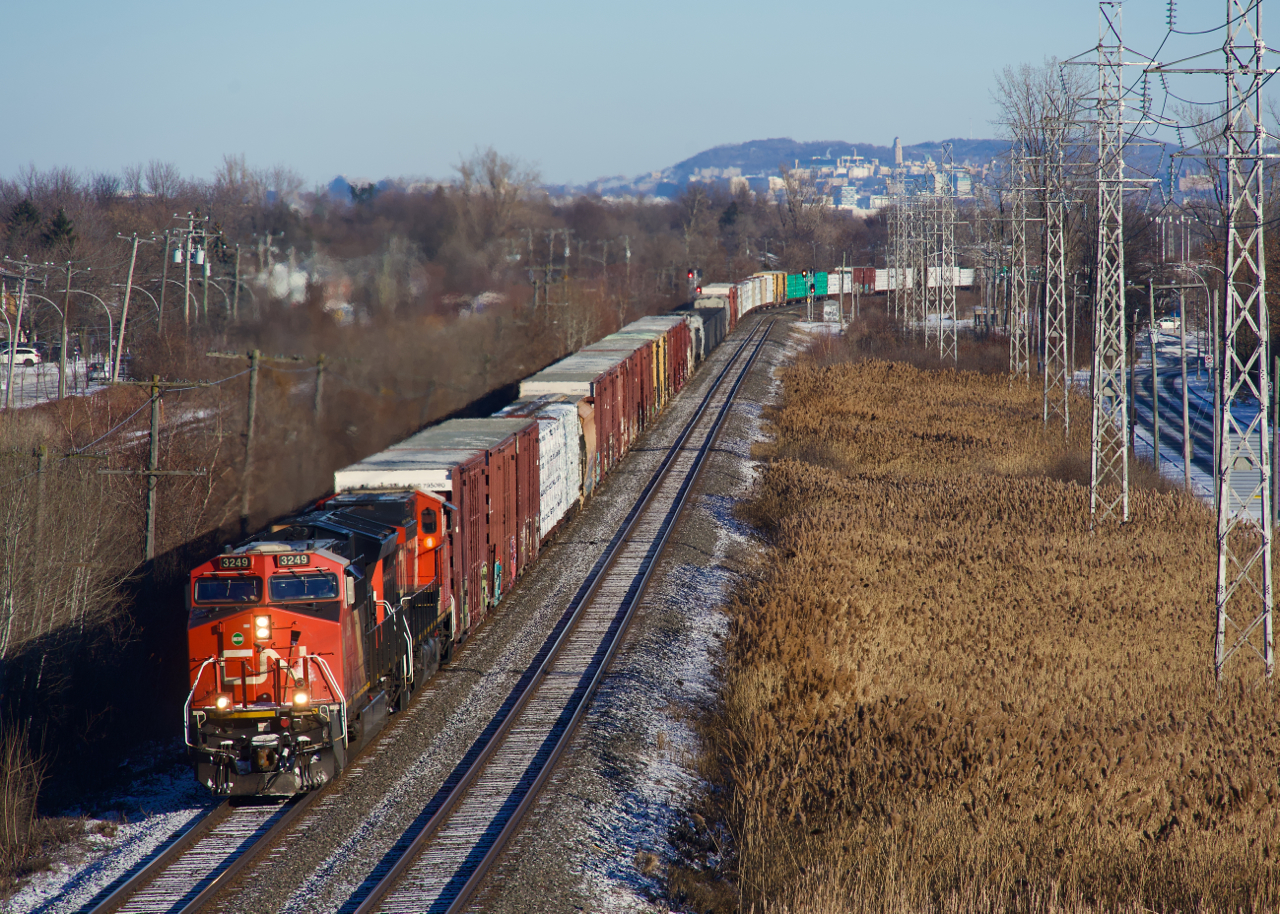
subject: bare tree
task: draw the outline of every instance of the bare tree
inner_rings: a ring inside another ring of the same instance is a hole
[[[181,175],[175,164],[154,159],[145,166],[144,175],[146,190],[161,201],[167,201],[175,197],[179,192],[182,184]]]
[[[490,239],[505,239],[511,231],[519,205],[528,195],[539,179],[538,171],[514,159],[503,157],[491,147],[478,150],[456,167],[459,174],[458,191],[461,214],[474,242]]]

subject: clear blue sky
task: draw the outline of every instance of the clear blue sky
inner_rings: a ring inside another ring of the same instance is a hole
[[[106,171],[154,158],[174,162],[185,174],[209,177],[225,153],[244,154],[251,166],[290,165],[312,184],[337,175],[447,177],[464,154],[486,145],[536,166],[547,181],[578,181],[663,168],[713,145],[770,137],[879,143],[993,135],[993,74],[1006,65],[1074,55],[1097,43],[1097,5],[1083,0],[865,2],[798,0],[787,3],[651,0],[647,3],[369,0],[360,3],[227,0],[218,4],[84,0],[14,1],[5,10],[4,80],[8,89],[0,174],[10,176],[26,164]],[[1126,43],[1151,52],[1165,34],[1164,0],[1133,0],[1125,5]],[[1219,24],[1225,3],[1184,3],[1179,25],[1190,30]],[[1221,47],[1221,33],[1199,40]]]

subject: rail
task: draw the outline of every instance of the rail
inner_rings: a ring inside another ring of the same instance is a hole
[[[624,522],[570,604],[563,618],[506,703],[508,712],[482,745],[478,742],[467,756],[473,760],[460,777],[451,777],[425,812],[431,813],[425,825],[354,909],[355,914],[373,914],[390,895],[398,908],[399,893],[392,890],[401,882],[411,883],[419,857],[439,863],[428,891],[420,883],[405,892],[415,898],[415,910],[455,911],[465,904],[540,790],[569,741],[622,640],[654,568],[736,394],[769,335],[776,318],[760,333],[765,321],[759,321],[728,361],[640,494]],[[718,395],[725,398],[669,500],[655,501],[692,436]],[[463,806],[484,774],[489,779],[482,791],[488,806],[508,810],[497,817],[470,815]],[[535,699],[552,710],[539,709],[550,725],[525,720]],[[574,668],[566,675],[548,676],[563,659]],[[518,758],[506,768],[497,757],[507,749]],[[437,835],[448,849],[423,853]],[[442,868],[441,857],[459,861],[455,869]],[[599,595],[603,608],[585,622]],[[738,375],[726,392],[723,384],[736,367]],[[461,823],[452,833],[445,827],[455,818]],[[565,700],[543,694],[567,691]],[[754,340],[754,345],[744,363],[739,360]],[[458,837],[461,830],[476,836],[468,840]],[[633,536],[643,524],[645,536]],[[493,785],[510,781],[510,789]],[[550,753],[543,750],[554,741]]]

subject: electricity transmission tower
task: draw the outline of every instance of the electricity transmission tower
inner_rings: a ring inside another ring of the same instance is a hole
[[[1123,238],[1124,145],[1123,52],[1120,2],[1100,2],[1100,34],[1097,52],[1098,92],[1096,100],[1097,154],[1097,257],[1095,297],[1090,499],[1091,523],[1095,525],[1110,519],[1127,523],[1129,510],[1128,417],[1126,406],[1126,346],[1124,320],[1125,280]]]
[[[1266,298],[1264,232],[1264,139],[1261,88],[1274,70],[1264,70],[1261,25],[1261,0],[1228,0],[1225,52],[1226,108],[1227,209],[1229,220],[1225,251],[1226,285],[1222,363],[1221,457],[1218,466],[1218,556],[1214,666],[1219,679],[1230,656],[1247,647],[1261,657],[1268,677],[1274,672],[1272,555],[1273,520],[1270,487],[1270,381],[1268,373],[1269,325]],[[1240,408],[1247,400],[1250,412]]]
[[[1046,204],[1045,285],[1045,356],[1043,420],[1047,427],[1051,418],[1061,422],[1065,436],[1069,429],[1068,395],[1071,369],[1068,363],[1066,272],[1066,230],[1067,206],[1063,162],[1063,146],[1066,124],[1056,120],[1050,124],[1050,144],[1045,163]]]
[[[1010,374],[1030,378],[1030,323],[1031,319],[1027,232],[1027,202],[1028,191],[1026,147],[1022,146],[1013,155],[1014,183],[1012,197],[1011,231],[1012,239],[1012,259],[1010,275],[1011,292],[1010,345]]]
[[[903,268],[905,253],[905,202],[900,176],[895,172],[889,188],[893,203],[891,208],[890,243],[891,258],[888,265],[890,278],[889,300],[890,310],[895,321],[899,319],[904,301],[904,287],[905,276]]]
[[[912,318],[916,321],[927,342],[928,283],[927,231],[925,210],[926,200],[917,187],[917,193],[910,198],[909,249],[909,260],[914,270],[914,282],[912,286]]]
[[[956,288],[958,277],[956,266],[955,235],[956,214],[954,192],[951,179],[952,161],[952,144],[943,144],[943,167],[947,185],[937,199],[939,254],[939,345],[940,356],[943,361],[950,359],[954,364],[958,361],[956,319]]]

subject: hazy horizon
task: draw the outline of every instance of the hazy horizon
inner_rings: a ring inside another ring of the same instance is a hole
[[[1097,4],[1090,2],[962,5],[924,0],[905,16],[900,8],[847,6],[824,0],[779,9],[762,3],[677,4],[666,0],[627,10],[570,1],[539,9],[505,1],[451,7],[392,0],[357,7],[335,2],[223,3],[214,15],[203,8],[146,2],[123,6],[68,1],[17,6],[7,17],[11,33],[22,36],[5,55],[12,82],[10,131],[0,152],[0,175],[11,176],[27,165],[110,172],[153,159],[174,163],[187,176],[210,177],[225,155],[244,155],[250,167],[288,166],[313,187],[339,176],[446,179],[471,151],[490,146],[537,169],[546,183],[578,183],[663,169],[711,147],[769,137],[890,144],[997,135],[991,91],[1000,68],[1089,52],[1097,40]],[[1165,34],[1165,3],[1134,0],[1125,9],[1126,42],[1150,53]],[[1220,12],[1182,11],[1184,29],[1213,27]]]

